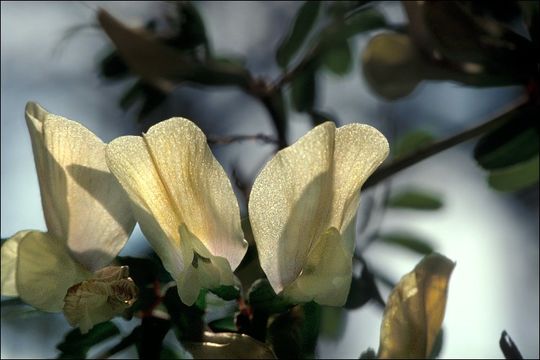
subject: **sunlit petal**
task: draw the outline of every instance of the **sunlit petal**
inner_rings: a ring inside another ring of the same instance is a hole
[[[279,292],[295,281],[309,261],[309,253],[327,229],[335,228],[339,235],[335,246],[344,247],[348,254],[347,264],[349,264],[354,246],[354,222],[361,186],[386,157],[389,150],[388,142],[380,132],[368,125],[352,124],[336,129],[333,123],[327,122],[313,129],[294,144],[278,153],[265,167],[256,179],[250,197],[249,208],[250,220],[260,257],[262,267],[275,291]],[[334,303],[342,302],[343,297],[339,297],[339,301],[333,298]],[[348,292],[348,284],[343,286]]]
[[[112,172],[123,186],[133,201],[135,215],[143,232],[162,261],[165,267],[178,282],[184,278],[186,270],[192,272],[193,246],[189,241],[184,244],[180,229],[183,225],[202,244],[198,254],[207,251],[211,256],[225,258],[231,269],[236,269],[247,249],[247,244],[243,238],[238,204],[230,183],[224,170],[211,153],[203,132],[187,119],[174,118],[155,125],[142,137],[122,137],[111,142],[107,148],[107,161]],[[190,287],[192,293],[197,292],[198,285],[201,281]],[[205,278],[202,269],[196,270]],[[192,299],[195,295],[182,295]]]
[[[19,243],[22,239],[29,231],[20,231],[3,243],[1,249],[1,292],[2,296],[18,296],[18,292],[16,286],[16,272]]]
[[[283,292],[284,296],[289,297],[295,301],[306,302],[313,300],[321,305],[342,306],[345,304],[349,290],[352,276],[352,258],[345,248],[344,244],[338,231],[334,228],[330,228],[319,237],[310,250],[308,254],[307,260],[300,275],[291,285],[287,286]]]
[[[250,195],[249,206],[249,216],[262,267],[275,291],[279,292],[299,275],[306,260],[307,253],[312,244],[326,228],[331,194],[331,173],[335,126],[331,123],[325,123],[309,132],[294,144],[276,154],[267,164],[256,178]]]
[[[87,271],[80,265],[74,261],[65,245],[62,241],[54,239],[52,235],[37,231],[30,231],[19,241],[16,277],[17,289],[22,300],[40,310],[53,312],[62,310],[64,297],[71,286],[89,277],[91,273]]]
[[[67,292],[63,309],[65,317],[72,326],[80,328],[81,333],[86,333],[96,324],[109,320],[115,316],[120,315],[136,301],[138,294],[138,290],[132,279],[129,276],[129,271],[127,267],[108,266],[97,272],[89,279],[70,287]]]
[[[427,358],[431,353],[435,339],[440,330],[444,316],[446,303],[449,278],[456,264],[436,252],[427,256],[416,266],[414,270],[404,276],[390,294],[385,310],[381,327],[379,358]]]
[[[135,224],[126,194],[108,170],[105,157],[105,144],[90,131],[76,122],[48,113],[37,104],[29,103],[26,112],[28,125],[31,134],[43,201],[43,208],[49,232],[57,239],[65,240],[73,256],[82,264],[90,270],[96,270],[110,263],[125,244]]]

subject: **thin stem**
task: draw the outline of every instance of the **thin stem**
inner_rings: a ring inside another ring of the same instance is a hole
[[[400,171],[413,165],[431,156],[448,149],[456,145],[472,139],[501,125],[507,120],[505,116],[507,113],[520,107],[527,103],[529,99],[527,95],[522,95],[511,103],[491,116],[489,120],[477,126],[465,131],[422,148],[409,155],[399,158],[375,171],[371,177],[366,182],[363,186],[364,190],[392,176]]]
[[[260,141],[266,143],[275,144],[279,144],[278,140],[268,135],[264,134],[257,134],[253,135],[234,135],[214,137],[210,136],[208,138],[208,143],[214,145],[225,145],[230,144],[235,142],[248,141]]]

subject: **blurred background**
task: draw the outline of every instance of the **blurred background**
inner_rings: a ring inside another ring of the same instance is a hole
[[[274,125],[261,103],[234,86],[181,86],[176,88],[157,106],[140,116],[140,107],[122,108],[118,101],[137,80],[134,76],[116,81],[107,80],[100,72],[99,62],[113,50],[112,42],[99,27],[86,27],[68,36],[77,26],[96,23],[97,9],[101,7],[128,26],[143,27],[151,18],[162,18],[171,5],[163,2],[1,2],[1,237],[6,238],[23,229],[45,230],[31,146],[24,118],[24,108],[27,101],[36,101],[52,112],[80,122],[107,142],[121,135],[138,134],[154,123],[175,116],[186,117],[196,122],[209,137],[263,134],[276,137]],[[361,194],[358,245],[369,267],[381,277],[376,280],[384,300],[390,291],[384,280],[395,283],[421,259],[422,254],[382,241],[368,242],[369,229],[362,229],[362,215],[379,206],[384,196],[412,186],[436,194],[443,206],[436,211],[419,211],[391,208],[379,214],[373,225],[387,233],[411,233],[457,263],[451,279],[444,325],[444,340],[440,358],[503,358],[498,342],[502,330],[507,330],[526,358],[539,358],[539,264],[538,183],[515,192],[500,192],[487,186],[487,174],[471,156],[476,142],[472,139],[414,165]],[[382,131],[394,145],[408,131],[421,129],[438,139],[447,137],[482,123],[525,92],[522,86],[475,87],[454,81],[435,79],[423,80],[407,94],[389,101],[369,85],[362,67],[362,55],[369,41],[384,29],[376,29],[353,36],[349,42],[353,61],[347,74],[341,76],[329,71],[318,73],[316,106],[340,125],[353,122],[369,123]],[[264,2],[199,2],[195,4],[206,25],[206,33],[214,53],[244,60],[244,65],[254,77],[276,79],[282,74],[274,55],[302,3],[296,2]],[[1,358],[50,358],[59,355],[55,348],[69,328],[62,314],[21,313],[2,306],[1,333]],[[317,349],[318,357],[356,358],[369,347],[377,349],[383,309],[371,301],[363,307],[328,311]],[[238,180],[235,188],[244,214],[245,200],[241,184],[250,185],[263,165],[272,155],[276,145],[258,140],[212,145],[214,153],[231,177]],[[286,141],[290,144],[309,130],[314,123],[312,114],[290,110],[286,127]],[[400,2],[384,2],[374,5],[390,26],[399,29],[409,21]],[[140,256],[146,253],[148,246],[137,227],[122,254]],[[117,318],[116,322],[128,331],[133,324]],[[130,348],[116,357],[133,356]]]

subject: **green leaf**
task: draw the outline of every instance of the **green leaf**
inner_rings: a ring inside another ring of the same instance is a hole
[[[190,352],[195,359],[276,359],[275,355],[267,345],[252,338],[245,334],[231,333],[219,333],[205,332],[200,342],[183,342],[184,348]]]
[[[233,285],[227,286],[224,285],[214,289],[210,289],[210,292],[214,293],[216,295],[225,300],[234,300],[240,297],[240,289],[236,286]]]
[[[410,154],[421,148],[431,144],[435,141],[435,137],[429,132],[424,130],[416,130],[408,133],[401,137],[396,143],[394,153],[395,157],[402,157]]]
[[[314,68],[306,69],[295,77],[291,84],[291,98],[293,107],[300,112],[310,111],[315,106],[316,90],[316,73]]]
[[[169,347],[164,345],[161,350],[159,358],[162,359],[183,359],[183,357],[175,351]]]
[[[168,289],[163,299],[163,303],[171,317],[170,321],[175,325],[177,332],[176,334],[179,339],[191,341],[200,341],[204,330],[204,323],[203,319],[204,313],[204,309],[202,309],[195,304],[191,306],[187,306],[181,302],[176,286]]]
[[[334,122],[337,126],[338,123],[335,118],[335,116],[329,114],[318,110],[312,110],[308,112],[311,117],[312,124],[314,127],[328,121]]]
[[[91,347],[99,343],[119,334],[120,332],[117,326],[113,323],[109,321],[96,325],[86,334],[82,334],[78,328],[67,333],[63,341],[57,345],[57,349],[61,351],[60,358],[76,358],[74,359],[86,358],[88,352]]]
[[[267,279],[259,279],[253,283],[248,292],[248,302],[254,309],[268,314],[279,313],[286,311],[293,306],[293,305],[280,296],[276,295]]]
[[[516,191],[538,183],[539,177],[539,157],[538,154],[527,161],[514,165],[505,168],[493,170],[489,175],[488,182],[491,187],[499,191],[508,192]]]
[[[107,79],[112,79],[112,80],[125,78],[130,74],[128,66],[126,64],[118,53],[117,51],[112,51],[102,59],[99,64],[99,70],[101,75]]]
[[[377,359],[377,355],[373,348],[369,348],[363,352],[362,353],[359,358],[362,359]]]
[[[300,8],[297,14],[291,31],[289,32],[280,45],[276,53],[276,59],[277,63],[281,68],[285,68],[300,48],[314,25],[318,16],[321,2],[317,1],[306,1]]]
[[[343,334],[345,329],[346,319],[346,312],[343,308],[339,307],[327,306],[321,306],[321,323],[320,334],[327,338],[331,338],[337,340],[341,338]]]
[[[176,3],[179,20],[178,29],[179,35],[172,39],[172,45],[180,49],[192,49],[200,45],[204,47],[207,58],[210,54],[210,48],[203,19],[196,7],[190,2],[179,2]]]
[[[395,232],[393,233],[388,233],[379,235],[379,239],[385,243],[389,244],[398,245],[418,253],[427,255],[433,252],[433,247],[426,240],[419,238],[415,235],[399,232]]]
[[[432,193],[424,190],[416,189],[411,189],[400,190],[398,193],[392,195],[388,201],[387,206],[393,208],[400,208],[422,210],[435,210],[440,209],[444,204],[437,194]]]
[[[348,38],[358,34],[364,32],[376,29],[387,26],[386,21],[383,15],[379,11],[369,8],[364,10],[356,12],[348,18],[345,22],[344,33],[344,37]]]
[[[505,357],[505,359],[523,359],[523,356],[514,342],[507,332],[504,330],[501,335],[499,342],[500,347]]]
[[[278,358],[313,358],[320,327],[321,313],[320,306],[313,302],[301,305],[297,305],[289,311],[276,317],[269,327],[268,339],[272,345],[274,351]]]
[[[384,301],[374,280],[374,276],[364,263],[360,277],[353,275],[349,293],[344,308],[349,309],[356,309],[365,305],[368,301],[373,300],[384,306]]]
[[[218,332],[235,332],[238,330],[235,322],[235,318],[233,316],[229,316],[222,319],[218,319],[207,324],[213,331]]]
[[[539,152],[540,146],[540,129],[538,125],[538,120],[540,117],[540,109],[536,105],[531,105],[519,109],[505,115],[507,119],[503,125],[487,134],[482,137],[477,144],[474,151],[474,156],[478,163],[485,169],[490,170],[502,168],[520,163],[529,159]]]
[[[328,70],[337,75],[343,76],[349,72],[352,68],[352,54],[349,45],[346,41],[342,41],[337,44],[323,53],[322,58],[322,63]]]

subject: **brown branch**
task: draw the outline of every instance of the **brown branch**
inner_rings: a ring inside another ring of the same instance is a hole
[[[243,141],[260,141],[266,143],[275,144],[279,144],[278,140],[268,135],[264,134],[256,134],[254,135],[240,135],[218,136],[208,136],[207,142],[212,145],[225,145]]]
[[[495,128],[503,124],[507,120],[505,116],[507,113],[524,105],[529,101],[529,97],[524,94],[491,116],[490,119],[475,127],[450,137],[423,147],[411,154],[398,158],[392,162],[383,166],[373,173],[368,179],[363,186],[364,189],[374,185],[392,176],[400,171],[413,165],[431,156],[448,149],[458,144],[474,138]]]

